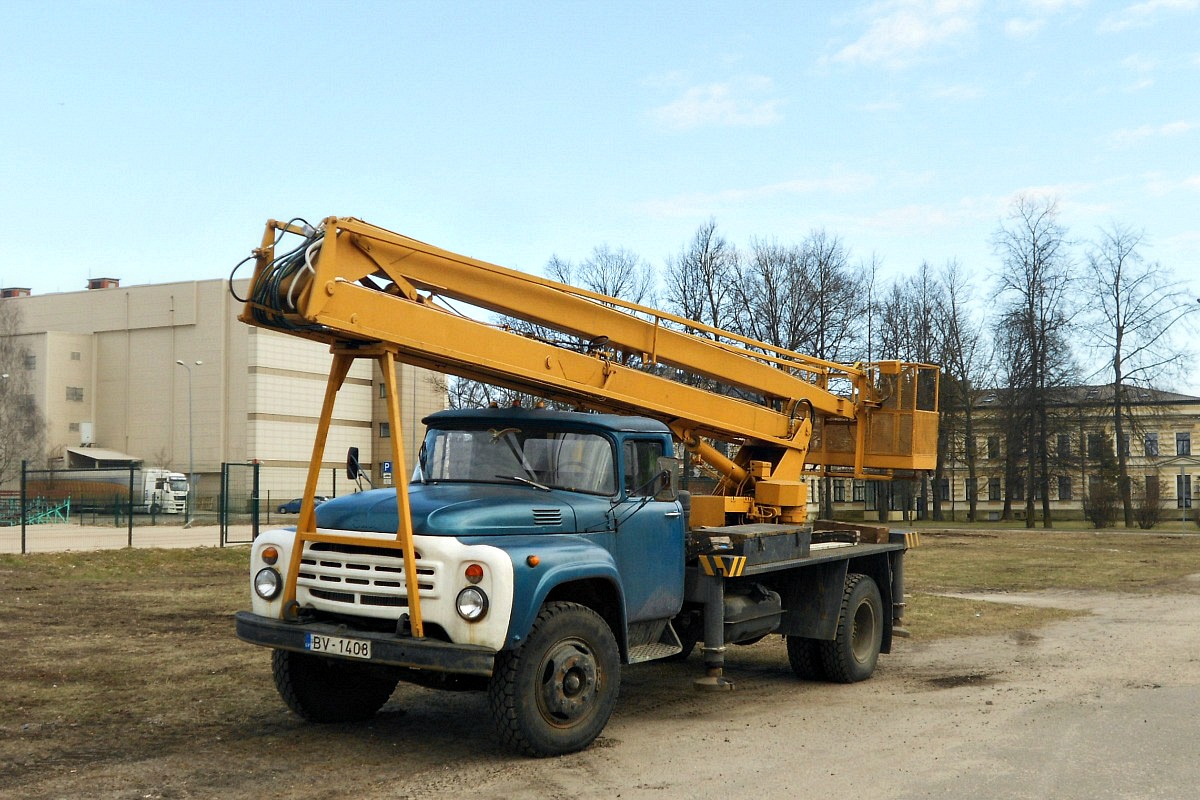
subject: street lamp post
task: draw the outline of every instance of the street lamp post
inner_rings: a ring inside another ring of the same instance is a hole
[[[185,527],[190,527],[193,520],[194,497],[195,493],[194,464],[193,433],[192,371],[191,366],[178,359],[175,363],[187,370],[188,382],[188,445],[189,465],[188,482],[189,488],[186,507]],[[197,366],[202,365],[202,361],[198,360],[193,363]]]

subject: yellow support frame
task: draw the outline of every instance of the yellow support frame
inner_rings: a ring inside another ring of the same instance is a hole
[[[411,631],[414,637],[422,638],[424,634],[409,495],[407,470],[405,465],[403,432],[395,374],[396,356],[395,348],[380,345],[366,348],[332,348],[333,360],[327,383],[305,487],[286,584],[285,609],[296,601],[296,584],[305,542],[337,542],[373,547],[384,546],[397,547],[402,551]],[[371,358],[377,361],[383,374],[386,391],[397,500],[398,525],[394,542],[374,538],[323,534],[316,530],[314,498],[337,395],[354,361],[360,358]]]

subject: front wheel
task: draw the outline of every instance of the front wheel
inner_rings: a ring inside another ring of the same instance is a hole
[[[274,650],[272,658],[272,671],[277,690],[289,708],[309,722],[326,723],[361,721],[371,718],[387,701],[398,683],[396,671],[384,667],[341,660],[286,650]]]
[[[574,603],[554,602],[544,605],[523,645],[515,650],[498,653],[489,689],[490,705],[500,738],[513,748],[532,756],[549,756],[578,751],[590,745],[605,726],[617,701],[620,677],[619,653],[615,637],[606,622],[591,609]]]
[[[851,683],[868,679],[873,674],[881,648],[884,622],[881,597],[877,585],[869,576],[862,574],[849,574],[846,581],[835,640],[819,642],[821,659],[827,677],[834,682]]]

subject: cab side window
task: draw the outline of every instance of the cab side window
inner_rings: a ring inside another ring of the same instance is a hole
[[[658,440],[627,440],[624,445],[624,484],[627,495],[632,497],[651,496],[655,493],[657,486],[656,475],[660,472],[658,459],[664,455],[662,442]]]

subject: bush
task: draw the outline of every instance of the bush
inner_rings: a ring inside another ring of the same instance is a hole
[[[1116,520],[1120,505],[1119,495],[1114,485],[1104,481],[1096,481],[1083,498],[1084,514],[1096,529],[1111,527]]]
[[[1140,529],[1151,529],[1164,520],[1166,511],[1159,485],[1159,481],[1155,479],[1147,479],[1143,485],[1133,484],[1134,517]]]

